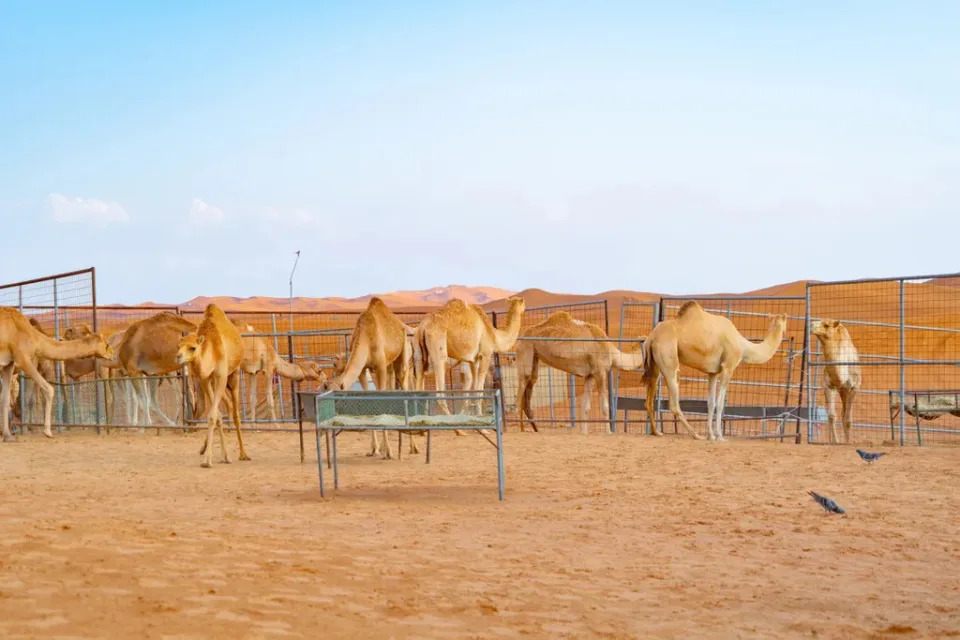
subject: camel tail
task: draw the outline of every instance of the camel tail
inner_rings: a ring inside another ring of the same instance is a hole
[[[652,352],[652,342],[649,338],[644,341],[642,349],[643,357],[643,372],[641,378],[642,385],[648,385],[654,380],[657,373],[657,369]]]
[[[427,344],[425,331],[417,331],[413,340],[414,390],[422,390],[427,365],[429,361],[429,350]]]

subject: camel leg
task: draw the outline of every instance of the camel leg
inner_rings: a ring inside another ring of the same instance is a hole
[[[849,444],[850,440],[852,424],[852,411],[853,403],[857,390],[853,388],[843,388],[839,391],[842,403],[842,419],[845,439],[845,443]]]
[[[600,396],[600,401],[602,418],[607,422],[602,432],[606,434],[611,433],[609,424],[610,416],[609,390],[608,387],[608,378],[606,373],[601,372],[601,373],[597,378],[597,385]]]
[[[524,414],[530,423],[534,432],[538,432],[538,428],[533,418],[531,402],[533,391],[538,378],[539,370],[539,362],[536,353],[532,353],[530,358],[526,361],[517,363],[518,381],[518,389],[517,396],[518,408],[517,412],[520,419],[520,423],[521,431],[524,431]]]
[[[587,434],[589,430],[587,422],[591,403],[591,397],[596,386],[596,378],[591,375],[587,375],[584,379],[580,410],[581,417],[580,422],[580,434]]]
[[[435,390],[441,392],[445,390],[446,358],[446,352],[444,349],[441,354],[431,350],[431,354],[434,360],[432,367],[435,377]],[[445,399],[442,398],[437,400],[437,408],[445,415],[450,415],[451,412]]]
[[[0,392],[0,407],[2,407],[2,437],[5,442],[15,441],[9,429],[9,417],[11,404],[14,363],[10,362],[0,370],[2,389]]]
[[[208,379],[200,381],[200,391],[203,396],[205,408],[203,418],[208,422],[208,430],[200,450],[200,455],[205,455],[212,447],[213,426],[216,422],[212,422],[213,416],[213,411],[209,409],[212,403],[213,389],[212,380]],[[206,456],[201,466],[208,467],[212,466]]]
[[[379,360],[382,362],[376,368],[376,382],[378,390],[388,390],[392,387],[391,380],[394,377],[392,371],[388,365],[382,363],[383,359],[382,354]],[[391,445],[386,430],[381,430],[380,434],[383,442],[382,453],[384,459],[393,459]]]
[[[674,415],[683,425],[694,439],[702,439],[702,437],[693,429],[680,409],[679,400],[679,366],[668,373],[665,370],[664,375],[668,390],[670,410]]]
[[[44,420],[43,435],[51,439],[53,436],[51,429],[54,391],[49,382],[44,378],[31,358],[22,353],[15,354],[14,362],[19,362],[22,370],[26,375],[32,379],[35,385],[43,395],[44,403]]]
[[[655,436],[662,436],[663,434],[656,422],[656,402],[657,384],[659,379],[660,373],[654,360],[646,364],[651,369],[649,377],[647,381],[646,395],[645,399],[647,418],[650,428],[650,435]]]
[[[715,439],[719,441],[725,440],[723,433],[723,414],[729,382],[733,373],[724,368],[719,375],[718,395],[716,405],[716,426]]]
[[[228,389],[230,393],[231,406],[231,412],[238,440],[239,452],[239,461],[250,461],[251,459],[247,454],[244,447],[241,430],[240,407],[239,372],[235,372],[228,377]]]
[[[226,377],[214,375],[209,383],[212,388],[212,395],[209,406],[207,419],[208,425],[207,442],[205,452],[205,458],[202,466],[208,468],[212,466],[212,448],[214,431],[221,418],[220,406],[226,389],[227,382]],[[229,457],[227,451],[223,448],[223,454],[224,462],[229,462]]]
[[[486,379],[492,362],[490,358],[478,358],[476,363],[472,368],[471,374],[473,378],[472,381],[472,386],[475,391],[483,391]],[[483,402],[480,398],[474,401],[475,409],[475,415],[480,416],[483,411]],[[489,435],[490,431],[486,429],[482,429],[479,433]]]
[[[247,384],[249,385],[249,394],[248,409],[246,419],[251,421],[255,420],[256,416],[257,388],[257,374],[252,372],[247,380]]]
[[[152,386],[152,404],[154,412],[169,426],[173,426],[176,422],[168,417],[162,409],[159,399],[159,386],[168,378],[165,377],[155,380]],[[168,386],[172,386],[173,383],[168,381]]]
[[[824,389],[825,401],[827,406],[828,420],[828,425],[831,436],[831,443],[838,443],[838,436],[836,428],[836,404],[837,390],[828,387]]]
[[[716,405],[716,395],[718,374],[708,374],[707,409],[707,428],[708,432],[707,436],[708,440],[714,440],[714,431],[713,424]]]

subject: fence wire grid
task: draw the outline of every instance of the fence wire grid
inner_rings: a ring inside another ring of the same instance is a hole
[[[838,320],[856,351],[836,349],[843,337],[810,335],[809,392],[807,401],[812,414],[807,423],[807,441],[818,444],[834,442],[826,419],[815,420],[816,410],[825,415],[830,388],[855,387],[851,405],[851,441],[861,443],[912,445],[936,443],[960,444],[960,327],[960,279],[955,275],[944,275],[820,283],[810,283],[806,288],[811,321]],[[842,398],[835,399],[837,419],[837,440],[844,442]]]

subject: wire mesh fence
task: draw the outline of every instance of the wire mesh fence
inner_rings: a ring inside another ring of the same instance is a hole
[[[681,307],[688,301],[696,301],[706,312],[727,317],[742,336],[753,342],[761,342],[771,329],[772,316],[783,314],[788,320],[779,345],[771,359],[762,364],[741,364],[736,370],[728,387],[722,427],[725,435],[741,437],[795,437],[801,404],[802,360],[805,331],[805,296],[732,296],[695,297],[663,297],[657,307],[658,322],[676,318]],[[680,408],[695,430],[702,435],[706,434],[708,380],[705,373],[681,364],[679,375]],[[644,406],[646,391],[640,383],[640,374],[622,374],[618,395],[618,408],[623,411],[624,430],[648,433],[647,416]],[[658,396],[656,420],[665,433],[687,433],[666,408],[665,390],[661,382],[658,386]]]
[[[0,306],[16,308],[27,317],[36,328],[54,339],[60,339],[70,325],[80,323],[88,324],[95,331],[97,327],[96,314],[95,269],[91,268],[42,277],[0,286]],[[24,416],[39,414],[42,422],[41,402],[32,383],[28,385],[26,376],[20,372],[18,376],[19,397],[14,399],[14,415],[22,420]],[[55,392],[53,412],[54,419],[61,421],[67,419],[64,403],[64,398],[60,385],[63,375],[62,367],[53,361],[39,359],[37,366],[44,379],[55,386]]]
[[[849,441],[864,443],[919,444],[960,444],[960,413],[955,408],[960,401],[960,290],[956,276],[911,277],[809,284],[806,290],[811,320],[808,405],[812,416],[807,422],[807,441],[813,443],[844,442],[849,428]],[[823,419],[814,419],[818,411]]]

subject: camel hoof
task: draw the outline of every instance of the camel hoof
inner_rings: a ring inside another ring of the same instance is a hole
[[[231,464],[231,461],[228,459],[223,459],[225,460],[221,460],[221,464]]]
[[[455,434],[458,436],[463,436],[466,434],[461,430],[455,430]]]
[[[241,461],[251,461],[251,459],[248,455],[244,454],[239,457],[240,462]]]
[[[378,455],[378,452],[376,451],[372,451],[365,454],[368,457],[372,457]]]
[[[704,439],[703,436],[702,436],[698,434],[693,434],[693,438],[696,440],[702,440]]]
[[[201,467],[204,468],[210,468],[212,467],[211,463],[205,461],[201,463]]]
[[[16,442],[16,439],[11,435],[8,436],[6,435],[3,436],[3,441],[6,442]]]
[[[49,430],[44,430],[43,433],[44,436],[51,439],[54,437],[51,431]]]

